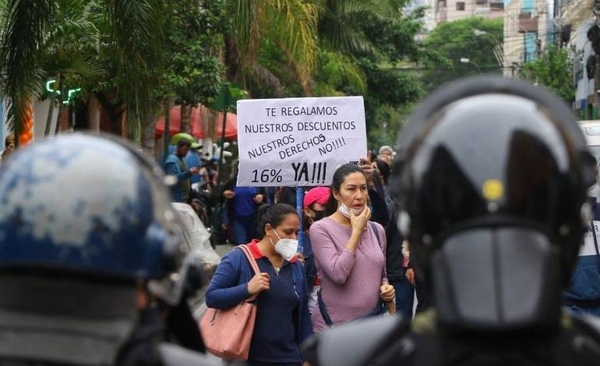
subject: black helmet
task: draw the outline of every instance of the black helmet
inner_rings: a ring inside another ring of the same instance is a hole
[[[440,327],[450,330],[509,332],[533,328],[539,330],[557,326],[560,315],[561,292],[568,283],[576,258],[584,229],[585,213],[590,214],[585,192],[594,182],[594,174],[584,138],[570,109],[563,101],[541,88],[519,80],[496,77],[478,77],[450,84],[432,95],[414,112],[399,136],[391,184],[392,194],[400,203],[398,226],[411,245],[411,259],[430,285]]]

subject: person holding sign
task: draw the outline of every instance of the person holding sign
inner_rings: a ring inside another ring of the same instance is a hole
[[[367,157],[360,160],[359,167],[363,170],[368,186],[368,194],[370,202],[370,206],[372,210],[371,215],[371,220],[380,224],[385,227],[389,221],[389,214],[385,194],[385,189],[383,183],[375,169],[375,164],[371,162]]]
[[[266,192],[264,188],[260,187],[255,187],[241,186],[237,184],[238,176],[237,171],[233,176],[231,180],[224,185],[223,193],[227,214],[227,219],[231,229],[231,235],[234,245],[244,244],[257,237],[256,227],[257,211],[259,206],[266,202]]]
[[[325,210],[328,216],[312,224],[309,234],[321,284],[321,288],[318,294],[318,302],[312,314],[314,332],[320,332],[328,326],[339,325],[370,316],[379,315],[384,312],[384,303],[392,304],[395,296],[394,288],[388,284],[385,271],[385,233],[382,225],[369,221],[372,212],[367,205],[368,197],[367,179],[363,170],[358,166],[351,164],[344,164],[337,169],[332,177],[331,194]]]

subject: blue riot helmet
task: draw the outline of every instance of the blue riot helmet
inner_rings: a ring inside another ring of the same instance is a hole
[[[54,359],[66,363],[110,363],[114,361],[116,352],[130,334],[137,318],[136,302],[139,286],[151,281],[161,284],[166,277],[170,285],[177,282],[186,249],[179,232],[161,169],[125,142],[112,138],[78,134],[49,139],[19,150],[0,169],[0,290],[2,294],[0,303],[0,358]],[[166,289],[163,293],[182,293]],[[20,337],[11,337],[17,331]]]
[[[399,136],[390,186],[392,194],[400,203],[398,226],[410,243],[411,259],[427,282],[432,295],[438,324],[445,331],[467,332],[471,334],[523,331],[544,331],[558,326],[561,314],[561,293],[569,284],[589,212],[585,191],[594,183],[594,172],[584,138],[570,109],[564,102],[544,89],[522,81],[493,77],[480,77],[450,84],[429,96],[411,116]]]
[[[169,262],[170,269],[164,266],[179,252],[177,247],[181,242],[176,230],[174,213],[170,204],[168,193],[162,183],[160,169],[130,147],[105,138],[82,135],[70,135],[35,144],[16,155],[14,161],[3,166],[0,172],[0,198],[2,206],[0,213],[0,268],[41,267],[60,270],[70,270],[84,274],[103,274],[117,278],[149,279],[162,277],[176,265]]]

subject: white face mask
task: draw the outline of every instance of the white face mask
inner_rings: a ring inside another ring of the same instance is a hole
[[[294,257],[297,252],[298,246],[298,240],[294,239],[285,238],[281,239],[274,228],[273,230],[275,233],[279,240],[274,245],[270,237],[269,239],[274,246],[275,251],[283,257],[286,261],[290,261]]]
[[[350,209],[343,203],[342,202],[338,208],[338,211],[344,216],[347,218],[350,218]],[[354,215],[357,216],[361,214],[363,212],[364,208],[364,207],[358,210],[354,209],[353,208]]]

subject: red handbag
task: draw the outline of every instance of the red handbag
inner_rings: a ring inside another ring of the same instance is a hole
[[[200,328],[203,339],[207,349],[210,353],[218,357],[228,360],[247,360],[248,356],[256,318],[256,305],[254,301],[257,295],[253,295],[236,306],[226,310],[209,308],[203,316],[200,322]],[[258,266],[246,245],[240,245],[235,247],[243,251],[256,274],[260,273]]]

